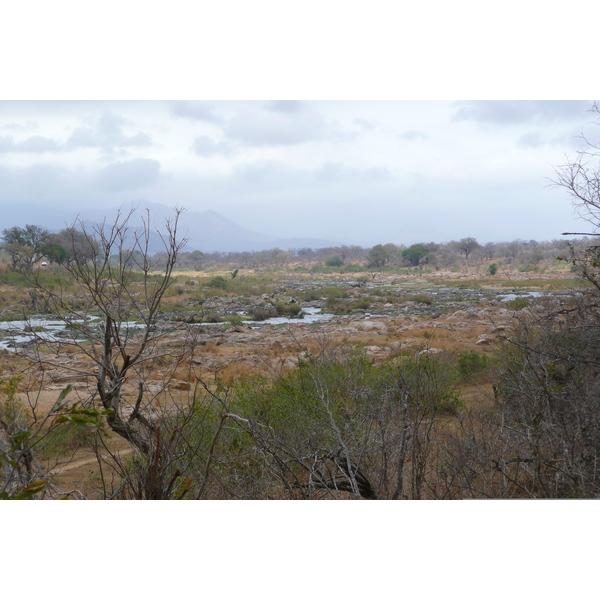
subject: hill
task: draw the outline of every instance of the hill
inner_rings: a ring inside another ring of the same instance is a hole
[[[181,215],[179,225],[180,234],[189,240],[185,250],[200,250],[204,252],[229,252],[258,251],[278,247],[285,250],[293,248],[320,248],[340,245],[340,241],[326,240],[315,238],[283,238],[256,232],[242,226],[212,210],[200,211],[185,211]],[[4,206],[0,220],[0,231],[15,226],[23,227],[27,224],[41,225],[56,233],[79,218],[88,226],[104,222],[110,223],[114,221],[119,210],[123,214],[135,207],[139,216],[148,208],[155,228],[161,230],[166,219],[173,217],[173,209],[165,205],[153,203],[139,202],[127,206],[102,209],[85,209],[78,212],[58,207],[39,206],[32,204],[9,204]],[[162,244],[158,235],[153,235],[151,241],[150,252],[162,251]],[[136,222],[130,224],[135,227]]]

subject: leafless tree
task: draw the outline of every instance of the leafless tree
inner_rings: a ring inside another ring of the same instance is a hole
[[[195,408],[193,385],[185,384],[181,394],[173,393],[173,378],[176,372],[192,368],[191,357],[195,348],[195,332],[193,327],[158,319],[162,301],[170,286],[178,254],[186,241],[178,238],[178,220],[182,210],[176,210],[172,219],[165,221],[165,231],[153,230],[149,213],[143,215],[141,227],[132,227],[133,210],[109,224],[105,222],[89,228],[80,222],[65,231],[73,233],[73,246],[85,237],[91,242],[85,246],[95,251],[91,257],[86,253],[75,253],[75,258],[63,266],[76,282],[76,291],[70,294],[58,287],[51,287],[35,278],[36,289],[50,315],[67,325],[63,337],[48,339],[38,333],[34,349],[25,354],[38,371],[51,373],[58,368],[87,385],[76,390],[84,406],[100,405],[110,429],[130,444],[134,454],[135,474],[129,473],[129,497],[159,499],[181,495],[179,480],[183,473],[177,462],[185,452],[180,432],[188,423]],[[159,234],[164,244],[163,267],[157,274],[148,248],[153,233]],[[113,461],[113,465],[123,467],[123,462]],[[191,372],[186,379],[194,381]]]
[[[460,240],[457,244],[459,249],[465,256],[465,260],[468,260],[472,252],[480,248],[480,245],[475,238],[471,237],[467,237]]]

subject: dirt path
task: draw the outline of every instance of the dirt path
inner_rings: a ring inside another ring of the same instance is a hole
[[[67,493],[77,489],[89,499],[101,499],[101,494],[99,490],[100,482],[100,473],[96,455],[91,449],[85,448],[76,452],[72,460],[52,470],[52,483],[62,490]],[[123,439],[114,440],[111,452],[122,459],[133,454],[133,450]],[[100,454],[103,459],[110,459],[110,455],[105,451]]]

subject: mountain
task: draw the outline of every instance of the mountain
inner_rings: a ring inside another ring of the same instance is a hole
[[[218,251],[246,251],[268,249],[278,246],[275,237],[255,232],[248,229],[223,216],[212,210],[200,212],[185,211],[180,218],[180,230],[185,237],[189,239],[188,246],[205,252]]]
[[[339,241],[326,240],[314,238],[281,238],[252,231],[219,214],[212,209],[201,212],[185,210],[180,216],[178,229],[180,236],[188,239],[185,251],[199,250],[206,252],[226,252],[259,251],[278,247],[284,250],[295,248],[320,248],[340,245]],[[126,216],[132,207],[137,209],[130,224],[134,229],[148,210],[152,221],[152,226],[160,231],[164,231],[165,220],[174,217],[174,209],[161,204],[140,202],[118,208],[73,210],[56,207],[46,207],[29,204],[12,204],[4,205],[0,214],[0,231],[15,226],[23,227],[27,224],[39,225],[47,228],[54,232],[59,231],[80,218],[88,227],[105,221],[109,224],[115,221],[118,212]],[[164,249],[159,235],[153,234],[150,241],[150,252],[154,253]]]

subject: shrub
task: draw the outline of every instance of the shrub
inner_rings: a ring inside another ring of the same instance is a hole
[[[233,315],[228,315],[224,320],[230,324],[232,326],[239,326],[243,325],[244,321],[242,317],[241,316],[236,314],[231,314]]]
[[[410,301],[423,303],[429,305],[433,304],[434,301],[432,297],[426,294],[417,294],[409,296],[406,300]]]
[[[299,316],[301,312],[301,306],[297,303],[291,303],[277,302],[274,306],[278,316],[282,316],[295,317]]]
[[[369,301],[365,299],[361,299],[353,304],[353,308],[358,309],[368,309],[371,305]]]
[[[340,267],[344,264],[344,260],[342,256],[338,254],[332,256],[325,260],[325,266],[330,267]]]
[[[308,302],[312,301],[319,300],[322,296],[319,290],[306,290],[303,297],[304,302]]]
[[[226,279],[225,279],[221,276],[216,276],[211,279],[207,285],[211,287],[222,289],[226,289],[228,285],[228,283]]]
[[[263,321],[270,318],[277,316],[277,312],[276,307],[269,303],[262,303],[262,304],[253,306],[250,310],[249,314],[254,321]]]
[[[517,311],[527,307],[530,305],[530,301],[527,298],[519,297],[507,302],[506,301],[506,306],[511,309]]]
[[[497,271],[498,267],[496,263],[493,263],[489,265],[488,270],[489,274],[493,276],[494,275],[498,272]]]
[[[460,379],[464,382],[468,381],[480,374],[487,368],[488,362],[487,356],[486,356],[475,351],[467,351],[469,352],[462,353],[458,359],[458,367]]]

